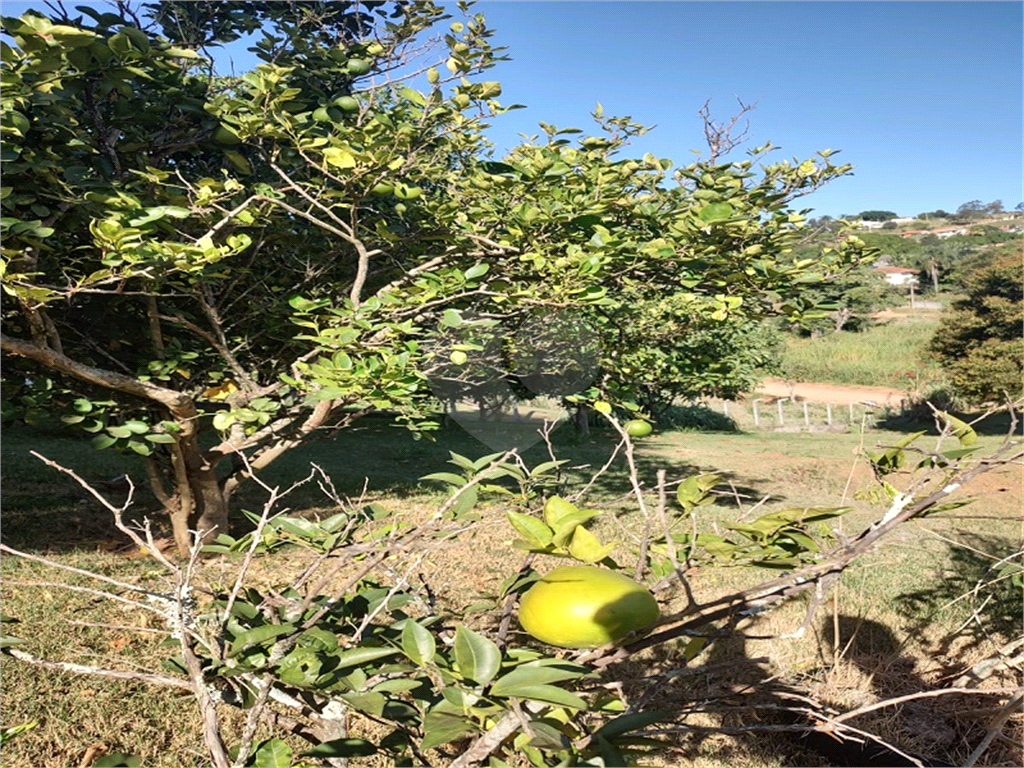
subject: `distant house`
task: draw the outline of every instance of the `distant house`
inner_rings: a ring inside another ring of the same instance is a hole
[[[968,228],[964,226],[948,226],[925,230],[910,230],[900,233],[900,237],[907,238],[925,235],[934,235],[942,239],[957,235],[964,235],[968,233]]]
[[[919,279],[918,277],[919,271],[914,269],[888,266],[872,268],[882,273],[888,283],[894,286],[905,287],[917,287]]]

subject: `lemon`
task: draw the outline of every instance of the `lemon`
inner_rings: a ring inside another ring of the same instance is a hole
[[[650,423],[643,420],[637,419],[626,422],[623,426],[624,430],[630,437],[637,438],[642,438],[648,436],[652,431],[652,427]]]
[[[661,616],[655,599],[644,586],[622,574],[594,566],[564,566],[551,571],[526,592],[520,602],[519,621],[525,631],[541,642],[567,648],[594,648],[620,639],[631,632],[649,626]]]

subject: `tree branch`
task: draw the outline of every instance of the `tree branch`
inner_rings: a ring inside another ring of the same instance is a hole
[[[58,671],[104,677],[110,679],[144,683],[171,687],[193,692],[193,685],[187,681],[159,675],[121,670],[114,670],[66,662],[58,662],[41,659],[29,653],[17,648],[8,648],[4,651],[22,662],[35,666]]]
[[[46,367],[65,373],[83,381],[105,388],[157,402],[168,407],[178,418],[195,418],[197,414],[191,398],[184,394],[124,375],[101,369],[82,363],[51,349],[0,333],[0,350],[9,354],[30,359]]]

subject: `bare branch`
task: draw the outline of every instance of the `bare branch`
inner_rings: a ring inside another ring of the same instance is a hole
[[[749,133],[751,123],[746,119],[743,130],[738,133],[734,133],[739,122],[744,115],[756,108],[756,104],[748,105],[737,97],[740,111],[730,117],[727,122],[715,123],[711,116],[710,105],[710,100],[706,101],[698,113],[702,119],[705,139],[710,152],[708,163],[714,165],[719,158],[724,156],[737,146],[745,141]]]
[[[29,653],[17,648],[8,648],[4,650],[19,661],[31,665],[63,672],[96,676],[112,679],[134,682],[139,682],[193,691],[193,685],[185,680],[158,675],[122,670],[114,670],[66,662],[58,662],[41,659]]]

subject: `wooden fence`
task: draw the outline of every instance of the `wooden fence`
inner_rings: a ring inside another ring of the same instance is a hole
[[[732,419],[741,429],[758,429],[788,431],[845,431],[849,426],[872,425],[881,420],[902,413],[902,405],[895,409],[890,405],[865,402],[850,404],[819,403],[787,398],[754,398],[741,401],[710,399],[701,402],[704,406]]]

